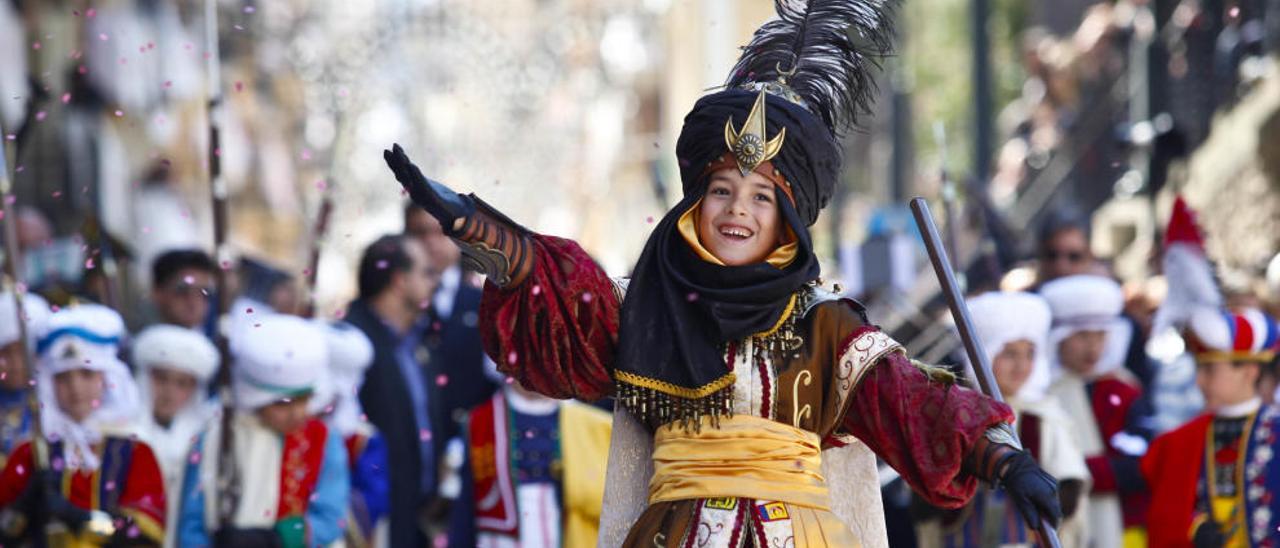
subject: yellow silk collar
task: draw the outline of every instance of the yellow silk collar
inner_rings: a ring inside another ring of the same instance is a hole
[[[697,232],[697,227],[699,223],[701,199],[699,199],[678,219],[677,228],[686,242],[702,260],[721,266],[725,266],[723,262],[708,250],[701,242]],[[791,228],[784,223],[786,230],[786,243],[774,249],[764,261],[778,269],[783,269],[790,265],[796,258],[798,246],[797,239]]]

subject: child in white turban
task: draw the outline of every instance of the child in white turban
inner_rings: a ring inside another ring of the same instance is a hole
[[[1077,275],[1058,279],[1044,285],[1040,292],[1049,304],[1053,316],[1048,345],[1053,383],[1049,391],[1056,396],[1070,417],[1073,437],[1085,456],[1092,481],[1088,512],[1090,544],[1097,546],[1119,546],[1124,540],[1139,541],[1144,537],[1149,496],[1138,463],[1152,435],[1148,426],[1149,404],[1144,398],[1140,382],[1123,367],[1124,353],[1133,334],[1131,326],[1120,317],[1123,306],[1122,290],[1116,282],[1106,277],[1091,275]]]
[[[1044,470],[1058,479],[1064,520],[1058,531],[1064,546],[1084,546],[1084,521],[1080,507],[1089,476],[1085,461],[1070,432],[1069,420],[1055,398],[1046,394],[1051,381],[1046,348],[1051,319],[1050,307],[1041,296],[1023,292],[990,292],[967,301],[973,318],[975,334],[982,343],[998,386],[1017,416],[1016,424],[1023,444],[1034,456]],[[957,515],[942,520],[943,535],[950,546],[980,546],[996,538],[1001,545],[1025,544],[1034,539],[1002,492],[988,490]],[[927,526],[921,528],[922,533],[930,530]]]
[[[235,359],[232,390],[235,408],[230,433],[239,485],[230,524],[219,524],[219,497],[226,495],[218,487],[223,424],[215,419],[193,448],[185,474],[177,538],[179,546],[219,546],[264,545],[303,546],[327,545],[341,539],[350,488],[346,453],[341,436],[308,412],[308,404],[329,358],[324,332],[312,322],[293,316],[273,315],[264,317],[252,327],[236,330],[230,344]]]
[[[219,366],[220,356],[215,346],[200,332],[176,325],[158,324],[139,333],[132,343],[132,362],[144,409],[138,420],[138,435],[155,450],[163,472],[167,492],[176,493],[180,490],[187,457],[193,442],[217,411],[217,404],[207,400],[208,384]],[[179,499],[175,496],[169,499],[169,517],[168,530],[175,530]]]
[[[64,309],[51,315],[37,346],[36,388],[41,407],[40,426],[49,450],[47,467],[36,461],[31,443],[24,443],[14,451],[0,476],[0,508],[27,513],[40,511],[66,526],[74,538],[67,542],[162,543],[166,513],[166,495],[159,467],[151,448],[133,436],[131,426],[139,409],[138,391],[125,364],[118,359],[119,343],[126,330],[120,315],[107,307],[91,304]],[[32,532],[25,531],[3,531],[5,545]]]

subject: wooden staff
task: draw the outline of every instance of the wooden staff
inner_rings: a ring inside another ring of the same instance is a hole
[[[239,470],[236,465],[232,429],[235,409],[232,385],[232,358],[224,326],[230,303],[230,286],[227,272],[230,259],[227,246],[228,190],[221,173],[220,158],[221,153],[219,119],[222,100],[218,39],[217,0],[205,0],[205,30],[208,142],[207,158],[214,233],[215,286],[217,313],[215,324],[215,339],[221,358],[217,378],[218,390],[222,404],[218,444],[216,489],[218,504],[216,508],[219,526],[226,527],[232,525],[238,504],[241,490]]]
[[[327,230],[333,207],[331,191],[326,191],[322,197],[319,210],[313,227],[310,253],[307,269],[305,273],[306,295],[307,301],[303,313],[303,317],[314,317],[316,310],[316,292],[318,269],[324,236]]]
[[[961,293],[953,271],[927,203],[923,198],[918,197],[909,202],[931,262],[954,319],[969,360],[968,368],[970,377],[976,378],[983,393],[998,402],[1004,402],[981,342],[974,334],[974,330],[966,304]],[[1033,524],[1042,543],[1052,548],[1061,548],[1054,526],[1042,516],[1039,524]],[[1017,440],[1017,433],[1010,429],[1010,433]]]

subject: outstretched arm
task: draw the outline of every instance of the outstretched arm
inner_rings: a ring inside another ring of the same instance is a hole
[[[441,183],[425,178],[397,144],[383,156],[413,201],[437,219],[462,250],[465,265],[488,276],[480,321],[485,349],[502,373],[512,376],[526,388],[554,398],[600,399],[612,393],[612,359],[617,340],[620,294],[602,269],[573,241],[531,233],[474,196],[457,194]]]
[[[972,390],[937,380],[928,367],[912,363],[899,348],[885,353],[863,376],[856,387],[842,424],[843,429],[859,438],[899,472],[906,481],[931,504],[945,508],[956,508],[966,503],[974,493],[979,479],[998,484],[1006,490],[1029,523],[1038,523],[1041,514],[1056,522],[1060,517],[1056,481],[1039,469],[1029,454],[1017,446],[1008,423],[1013,418],[1010,408]],[[883,337],[875,327],[865,326],[855,331],[846,345],[846,352],[867,346],[870,339]]]

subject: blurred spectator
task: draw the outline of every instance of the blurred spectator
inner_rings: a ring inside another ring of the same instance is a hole
[[[214,278],[216,266],[212,258],[204,252],[196,249],[180,249],[161,254],[152,264],[152,300],[160,322],[195,329],[201,328],[209,314],[211,299],[215,295]]]
[[[18,317],[17,302],[12,292],[1,292],[0,297],[0,466],[3,466],[10,452],[29,435],[31,424],[31,413],[27,404],[29,373],[34,364],[27,363],[27,352],[34,354],[36,341],[49,313],[49,306],[40,297],[30,293],[23,296],[23,315],[26,325],[26,341],[21,340]]]
[[[1095,265],[1095,259],[1090,248],[1090,236],[1088,222],[1080,216],[1070,213],[1060,213],[1051,216],[1041,227],[1037,239],[1038,249],[1039,285],[1062,277],[1089,273]]]
[[[296,315],[301,311],[301,297],[298,293],[297,279],[293,275],[252,257],[241,257],[239,267],[239,295],[236,299],[237,305],[232,306],[232,310],[241,310],[250,307],[266,312]]]
[[[86,304],[51,313],[41,344],[33,386],[40,404],[42,434],[48,442],[46,455],[38,455],[29,440],[16,448],[0,473],[0,505],[7,515],[0,542],[12,547],[31,537],[44,536],[44,520],[56,520],[74,532],[94,530],[107,538],[54,538],[50,544],[124,546],[159,546],[165,537],[166,495],[160,468],[149,445],[128,434],[128,426],[140,410],[137,388],[125,364],[118,359],[120,339],[126,334],[124,320],[114,311],[101,305]],[[49,466],[37,466],[37,456],[48,459]],[[38,524],[39,530],[23,531]]]
[[[1138,469],[1138,458],[1145,453],[1151,433],[1146,426],[1150,410],[1141,385],[1121,366],[1133,327],[1120,317],[1123,301],[1121,287],[1109,278],[1091,275],[1078,275],[1053,280],[1041,288],[1041,293],[1050,306],[1053,321],[1048,344],[1054,380],[1049,392],[1060,401],[1066,412],[1074,440],[1084,455],[1092,480],[1087,513],[1089,543],[1094,546],[1120,546],[1123,538],[1142,535],[1141,528],[1145,526],[1147,506],[1146,486]]]
[[[213,421],[195,443],[184,474],[177,534],[178,546],[255,547],[330,546],[342,539],[350,493],[347,452],[342,437],[308,412],[308,404],[328,363],[328,350],[322,329],[311,321],[282,314],[263,317],[256,328],[233,332],[230,343],[236,364],[232,385],[234,415]],[[226,494],[217,483],[219,458],[202,458],[197,455],[219,455],[224,443],[232,443],[239,490],[234,512],[225,523],[217,518],[220,498]]]
[[[469,275],[460,265],[461,252],[457,244],[445,234],[437,220],[419,207],[411,203],[405,209],[405,237],[417,240],[427,252],[432,267],[441,276],[424,319],[426,325],[414,354],[424,357],[426,377],[442,397],[434,398],[436,403],[430,410],[430,419],[441,439],[453,439],[461,434],[463,418],[468,411],[488,400],[498,388],[498,383],[480,371],[496,372],[496,367],[484,353],[479,328],[479,310],[483,291],[468,281]],[[442,470],[445,478],[461,473],[455,467]],[[452,499],[455,493],[446,493]]]
[[[176,529],[180,498],[176,496],[183,484],[183,474],[192,443],[218,411],[219,406],[207,398],[209,383],[220,364],[220,356],[215,346],[200,332],[174,325],[160,324],[145,329],[134,339],[131,351],[133,367],[143,409],[137,418],[136,434],[154,450],[163,475],[166,493],[174,493],[167,500],[166,546],[173,546]]]
[[[1042,286],[1046,283],[1066,276],[1087,275],[1111,277],[1110,271],[1093,254],[1090,247],[1090,231],[1087,219],[1076,212],[1055,212],[1041,225],[1037,240],[1038,246],[1038,284]],[[1137,378],[1144,388],[1148,387],[1152,379],[1153,371],[1145,352],[1148,330],[1126,311],[1121,320],[1131,324],[1132,335],[1124,351],[1124,366]]]
[[[34,207],[27,205],[17,207],[17,232],[20,251],[24,252],[45,245],[53,239],[53,230],[52,226],[44,214]]]
[[[438,404],[421,362],[414,352],[424,328],[419,321],[440,278],[418,241],[395,235],[381,237],[366,248],[358,267],[358,299],[351,304],[346,315],[346,320],[365,333],[374,346],[374,358],[359,391],[359,399],[368,419],[386,438],[390,476],[400,479],[391,483],[390,545],[394,547],[414,547],[426,545],[426,536],[419,528],[420,517],[436,500],[438,458],[446,437],[437,442],[429,410]]]

